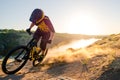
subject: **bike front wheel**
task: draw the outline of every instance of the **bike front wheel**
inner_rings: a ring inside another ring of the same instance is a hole
[[[26,47],[24,46],[19,46],[15,48],[10,51],[4,58],[2,64],[2,69],[4,73],[9,74],[13,74],[19,71],[26,63],[28,59],[28,51]]]

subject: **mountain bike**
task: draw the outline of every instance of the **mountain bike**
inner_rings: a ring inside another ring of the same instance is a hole
[[[8,53],[4,58],[2,62],[2,69],[5,74],[14,74],[20,70],[21,68],[22,70],[22,67],[26,64],[28,60],[32,61],[32,65],[35,66],[39,65],[43,60],[45,57],[48,51],[48,49],[45,50],[44,55],[41,50],[41,49],[37,47],[37,44],[34,38],[33,38],[27,43],[29,44],[25,45],[18,46],[14,48],[9,52]]]

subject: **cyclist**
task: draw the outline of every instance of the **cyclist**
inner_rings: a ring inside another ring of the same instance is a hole
[[[55,31],[53,26],[48,16],[47,17],[41,9],[34,9],[30,17],[30,19],[31,23],[29,28],[25,30],[30,34],[31,34],[31,30],[34,26],[35,24],[37,27],[37,28],[33,36],[33,37],[36,41],[37,44],[40,38],[41,40],[40,45],[40,49],[41,48],[43,55],[47,45],[47,43],[51,43],[53,39]]]

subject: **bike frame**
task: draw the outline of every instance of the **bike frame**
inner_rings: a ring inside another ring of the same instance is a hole
[[[33,47],[37,45],[37,43],[36,43],[34,38],[32,38],[29,43],[24,47],[26,47],[28,52],[27,51],[27,55],[26,53],[23,58],[26,56],[29,57],[30,53],[30,51],[31,51]],[[19,57],[24,50],[23,50],[14,58],[17,59]]]

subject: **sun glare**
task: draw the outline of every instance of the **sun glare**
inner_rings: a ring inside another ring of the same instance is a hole
[[[100,24],[99,26],[98,22],[96,17],[95,19],[95,16],[86,14],[79,14],[81,15],[77,14],[79,15],[74,15],[70,17],[69,18],[68,22],[66,23],[66,27],[68,27],[67,30],[68,28],[68,33],[82,34],[98,34]]]

